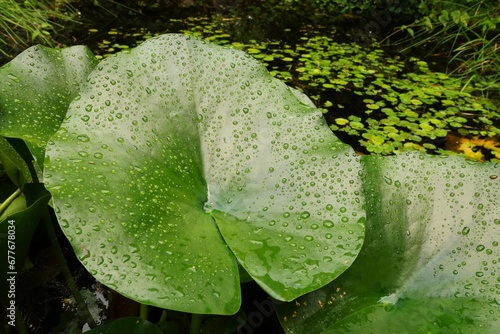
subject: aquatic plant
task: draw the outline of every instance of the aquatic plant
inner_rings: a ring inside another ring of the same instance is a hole
[[[178,20],[176,24],[187,25],[183,32],[217,44],[230,46],[236,49],[244,50],[265,65],[273,76],[306,93],[325,113],[326,119],[332,130],[343,140],[350,143],[358,152],[385,155],[416,149],[430,153],[447,154],[460,153],[472,159],[500,160],[500,146],[497,139],[499,132],[499,113],[497,100],[483,96],[492,87],[489,83],[482,81],[472,83],[466,76],[461,78],[431,69],[436,66],[413,56],[407,59],[396,56],[391,57],[376,43],[362,47],[353,43],[343,43],[336,41],[343,38],[335,29],[306,26],[296,33],[298,41],[293,44],[278,40],[240,42],[230,32],[235,19],[215,20],[201,17]],[[113,39],[108,38],[100,43],[104,57],[123,48],[129,48],[120,41],[135,35],[150,39],[154,34],[146,31],[124,32],[113,30],[109,32]],[[456,145],[454,139],[457,135],[461,136],[460,141],[465,141],[465,145]],[[484,140],[492,144],[482,145]]]
[[[8,57],[18,53],[11,50],[22,50],[31,45],[41,43],[52,47],[56,44],[52,36],[56,30],[62,28],[64,22],[75,20],[75,11],[67,1],[58,1],[53,4],[45,1],[25,1],[5,0],[0,3],[0,52],[1,56]]]
[[[452,136],[458,134],[465,138],[490,138],[495,144],[484,149],[488,160],[500,158],[500,148],[496,139],[500,133],[498,101],[480,96],[489,85],[478,83],[465,86],[465,81],[442,72],[432,71],[428,63],[415,57],[404,59],[389,56],[375,41],[368,49],[353,43],[340,43],[335,41],[336,30],[316,31],[312,25],[302,30],[301,42],[294,46],[278,41],[242,43],[231,42],[231,37],[221,28],[216,28],[205,21],[196,21],[185,33],[243,50],[264,63],[272,75],[305,92],[313,102],[325,111],[325,117],[332,130],[345,141],[357,142],[356,150],[366,153],[387,155],[412,150],[419,150],[431,153],[452,154],[447,149],[454,145],[444,143]],[[472,159],[475,155],[468,154]]]
[[[446,55],[448,64],[448,73],[465,78],[463,86],[478,83],[483,86],[484,94],[497,96],[500,89],[500,78],[498,74],[500,67],[500,59],[498,51],[498,46],[495,42],[500,36],[498,25],[500,21],[500,8],[498,3],[489,1],[466,2],[454,0],[455,1],[430,1],[422,6],[423,17],[410,24],[403,26],[390,36],[385,39],[392,39],[395,45],[403,46],[402,52],[419,48],[427,48],[427,53]],[[407,35],[401,38],[401,32]],[[400,37],[396,41],[395,36]]]
[[[0,159],[13,191],[0,208],[5,218],[0,224],[2,234],[15,227],[19,233],[19,248],[26,250],[16,256],[17,265],[30,262],[28,251],[36,226],[30,222],[42,220],[57,249],[58,242],[51,225],[57,221],[84,267],[98,280],[126,296],[147,305],[196,314],[240,314],[240,281],[253,280],[273,298],[285,330],[290,333],[345,331],[352,329],[393,329],[374,319],[396,320],[401,312],[412,312],[431,302],[432,310],[416,319],[410,317],[408,328],[470,329],[470,318],[485,332],[494,332],[500,310],[496,304],[499,213],[498,178],[500,167],[493,162],[477,163],[458,157],[435,157],[413,152],[393,157],[355,156],[353,150],[333,135],[322,116],[307,97],[276,79],[260,64],[246,53],[182,35],[163,35],[97,63],[85,47],[74,47],[60,51],[34,46],[0,69],[0,133],[3,137]],[[84,320],[92,324],[92,315],[67,269],[63,270]],[[133,317],[102,326],[108,331],[134,323],[138,333],[154,326],[147,322],[147,312],[142,312],[142,322]],[[204,324],[198,315],[191,316],[192,334]]]

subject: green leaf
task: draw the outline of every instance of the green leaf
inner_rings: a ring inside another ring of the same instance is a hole
[[[0,265],[1,273],[0,292],[2,292],[2,296],[7,296],[7,289],[6,284],[11,272],[20,272],[27,257],[32,237],[47,206],[50,196],[42,184],[33,184],[29,183],[24,186],[26,197],[22,196],[15,199],[23,202],[21,206],[23,210],[17,212],[5,218],[0,218],[0,248],[2,256]],[[15,263],[8,262],[13,258],[8,256],[15,256]]]
[[[344,118],[336,118],[335,120],[336,124],[341,125],[345,125],[349,123],[349,120],[348,120]]]
[[[137,317],[126,317],[117,319],[93,329],[86,332],[86,333],[91,334],[113,334],[117,333],[140,334],[162,334],[163,332],[155,325],[147,321]]]
[[[66,113],[67,107],[77,94],[80,86],[86,79],[89,72],[93,69],[97,61],[87,47],[77,46],[61,50],[53,49],[42,46],[33,46],[22,53],[10,62],[0,68],[0,136],[24,139],[40,168],[42,168],[45,147],[49,138],[59,127]]]
[[[9,177],[16,186],[20,187],[27,182],[31,180],[31,177],[29,168],[25,161],[6,139],[0,135],[0,163],[4,168]]]
[[[422,21],[423,25],[428,29],[426,30],[432,30],[433,28],[432,22],[430,18],[428,17],[430,16],[425,16]]]
[[[468,13],[466,12],[462,12],[460,16],[460,21],[463,25],[468,26],[469,21],[470,17]]]
[[[438,18],[439,22],[444,26],[446,26],[450,19],[448,13],[448,12],[449,11],[443,10]]]
[[[459,24],[460,22],[461,11],[459,10],[455,10],[450,13],[450,14],[454,22],[454,23]]]
[[[4,220],[10,216],[16,213],[24,210],[27,208],[26,201],[25,197],[21,190],[22,189],[18,189],[13,193],[0,204],[0,221]]]
[[[500,232],[500,199],[498,192],[500,185],[500,165],[492,163],[474,163],[458,157],[436,157],[413,152],[391,157],[365,156],[361,158],[364,168],[367,213],[367,234],[363,248],[354,264],[336,280],[325,287],[300,298],[294,302],[277,306],[283,326],[288,333],[497,333],[500,307],[497,301],[500,290],[499,280]]]
[[[229,314],[237,311],[241,302],[237,261],[274,298],[290,300],[327,284],[351,265],[360,249],[364,234],[363,197],[359,178],[360,166],[352,149],[333,136],[320,113],[304,95],[275,79],[256,61],[242,52],[223,48],[183,35],[165,35],[147,41],[134,50],[111,57],[99,64],[82,89],[80,96],[71,105],[66,119],[47,147],[45,182],[52,195],[60,224],[82,262],[97,279],[130,298],[149,304],[188,312]]]

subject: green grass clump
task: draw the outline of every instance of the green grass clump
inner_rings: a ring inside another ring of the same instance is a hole
[[[64,27],[63,23],[69,21],[74,20],[76,12],[65,0],[53,1],[27,0],[23,1],[13,0],[2,0],[0,3],[0,56],[7,58],[12,57],[29,46],[36,44],[41,44],[54,47],[57,43],[52,36],[55,31]]]
[[[402,27],[386,39],[393,40],[395,45],[402,46],[401,52],[410,51],[427,50],[429,53],[446,56],[448,60],[448,73],[465,78],[464,85],[476,82],[482,82],[485,94],[495,90],[498,94],[500,87],[500,47],[498,43],[500,36],[500,1],[469,1],[449,0],[447,1],[432,1],[425,15],[411,24]],[[405,32],[407,37],[401,36],[398,32]]]

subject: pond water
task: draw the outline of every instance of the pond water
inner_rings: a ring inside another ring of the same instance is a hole
[[[416,149],[432,153],[461,152],[476,160],[500,159],[500,149],[498,141],[500,134],[500,104],[497,99],[486,99],[481,96],[482,87],[465,86],[460,80],[443,74],[446,59],[435,57],[424,61],[409,54],[401,55],[390,46],[382,47],[371,39],[383,36],[384,31],[369,26],[360,18],[348,16],[332,17],[305,17],[295,12],[285,12],[277,18],[277,12],[258,16],[251,14],[235,16],[222,9],[214,11],[187,8],[149,9],[141,13],[131,11],[122,6],[112,9],[116,16],[90,6],[82,18],[86,23],[70,33],[75,44],[87,44],[99,58],[137,45],[148,38],[165,33],[187,33],[220,44],[243,50],[260,60],[274,76],[307,94],[316,105],[324,111],[326,120],[338,137],[361,153],[390,154]]]

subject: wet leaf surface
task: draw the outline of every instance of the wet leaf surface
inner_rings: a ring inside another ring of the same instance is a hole
[[[0,162],[9,177],[16,186],[20,187],[27,182],[31,180],[30,172],[28,166],[21,156],[9,142],[4,138],[0,136]]]
[[[278,299],[290,300],[328,283],[349,267],[361,248],[364,232],[363,196],[361,192],[360,165],[350,147],[342,143],[331,133],[321,114],[304,95],[293,91],[270,75],[260,64],[242,52],[224,48],[181,35],[164,35],[146,42],[132,51],[125,51],[100,63],[89,77],[80,94],[70,106],[66,119],[47,147],[45,178],[47,187],[52,194],[59,222],[83,264],[100,281],[132,299],[161,307],[197,313],[233,314],[239,309],[240,297],[237,260],[266,291]]]
[[[61,50],[53,49],[41,46],[33,46],[22,53],[13,60],[0,68],[0,135],[13,138],[19,138],[25,141],[34,157],[39,168],[42,169],[45,147],[49,138],[59,127],[65,115],[69,104],[77,94],[80,86],[97,63],[95,58],[88,48],[81,46],[72,47]]]
[[[367,233],[363,248],[353,265],[336,280],[327,286],[300,298],[294,302],[277,306],[283,326],[288,333],[350,333],[354,332],[395,333],[425,333],[429,332],[452,333],[496,333],[500,311],[497,297],[500,292],[498,272],[500,213],[499,181],[500,165],[493,163],[474,163],[458,157],[435,157],[413,152],[391,157],[363,156],[361,160],[364,167],[367,216]]]

